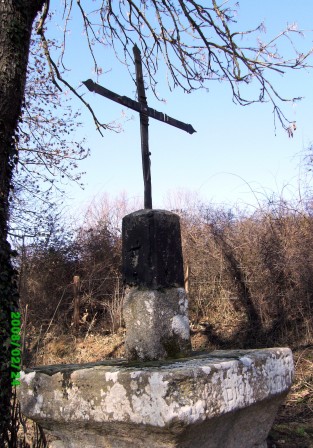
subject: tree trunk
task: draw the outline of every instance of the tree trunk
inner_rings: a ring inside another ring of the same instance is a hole
[[[38,12],[44,4],[44,0],[1,0],[0,5],[0,351],[0,444],[0,448],[2,448],[6,439],[7,429],[10,413],[10,401],[12,389],[11,384],[11,355],[10,332],[11,311],[16,311],[18,307],[18,297],[15,271],[12,265],[12,252],[8,239],[9,199],[12,183],[12,176],[17,157],[14,141],[23,100],[30,42],[33,23]]]

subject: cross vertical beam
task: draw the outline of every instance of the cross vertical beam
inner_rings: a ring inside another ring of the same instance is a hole
[[[144,186],[144,209],[152,209],[152,198],[151,175],[151,168],[149,146],[148,125],[149,127],[148,106],[145,91],[142,68],[141,54],[139,49],[136,44],[133,48],[134,57],[135,61],[136,79],[138,97],[138,101],[142,107],[140,114],[140,122],[141,142],[142,162]]]

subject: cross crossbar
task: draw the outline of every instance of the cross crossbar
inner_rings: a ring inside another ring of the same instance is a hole
[[[90,79],[82,83],[87,87],[89,91],[94,92],[133,110],[140,113],[145,113],[150,117],[157,120],[178,128],[187,132],[191,134],[195,133],[196,131],[191,124],[187,124],[171,117],[150,107],[145,106],[142,104],[126,96],[121,96],[114,92],[94,82]]]

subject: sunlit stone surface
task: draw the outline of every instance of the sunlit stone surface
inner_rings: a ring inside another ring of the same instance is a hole
[[[22,373],[22,385],[17,389],[23,412],[59,438],[54,447],[75,448],[81,446],[88,448],[101,447],[124,448],[128,447],[235,448],[266,447],[266,438],[278,408],[292,384],[293,364],[291,352],[287,347],[245,351],[219,351],[203,354],[195,354],[191,357],[176,361],[158,361],[146,363],[128,363],[124,360],[81,365],[44,366]]]

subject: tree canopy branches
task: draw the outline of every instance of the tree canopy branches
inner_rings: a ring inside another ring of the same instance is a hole
[[[11,237],[19,233],[34,234],[34,228],[39,228],[39,223],[44,221],[57,198],[58,193],[63,193],[63,186],[70,181],[80,184],[82,174],[78,170],[78,162],[88,156],[89,150],[84,140],[74,139],[73,136],[81,125],[79,121],[80,113],[73,111],[65,94],[61,93],[51,81],[39,36],[34,36],[31,42],[23,107],[15,141],[18,163],[14,175],[14,188],[11,192],[10,223],[10,231]],[[50,42],[51,47],[55,44]]]
[[[309,66],[308,61],[313,49],[308,49],[304,52],[296,47],[292,38],[303,34],[293,23],[275,36],[265,40],[259,37],[265,30],[262,22],[257,28],[249,30],[239,30],[236,19],[239,2],[228,0],[219,3],[215,0],[208,1],[182,0],[97,0],[91,3],[80,0],[65,0],[63,13],[64,29],[63,45],[60,57],[61,65],[65,54],[71,14],[77,8],[81,18],[81,23],[93,61],[95,73],[101,72],[94,49],[99,45],[112,48],[117,58],[128,67],[132,76],[133,59],[132,46],[136,43],[140,48],[149,84],[157,97],[157,73],[163,63],[167,67],[169,89],[179,87],[188,92],[208,86],[208,82],[213,80],[224,81],[230,86],[234,102],[244,106],[259,102],[272,102],[274,115],[291,136],[295,128],[293,122],[289,121],[282,109],[282,102],[295,101],[301,98],[284,98],[271,80],[271,72],[282,74],[289,70],[302,69]],[[48,15],[49,1],[47,1],[37,29],[44,43],[53,79],[62,82],[86,103],[84,99],[67,82],[65,77],[61,76],[57,65],[50,56],[43,25]],[[280,54],[280,45],[283,40],[289,44],[285,54]],[[105,126],[92,114],[98,128]],[[258,85],[258,89],[247,89],[246,85],[253,84]]]

